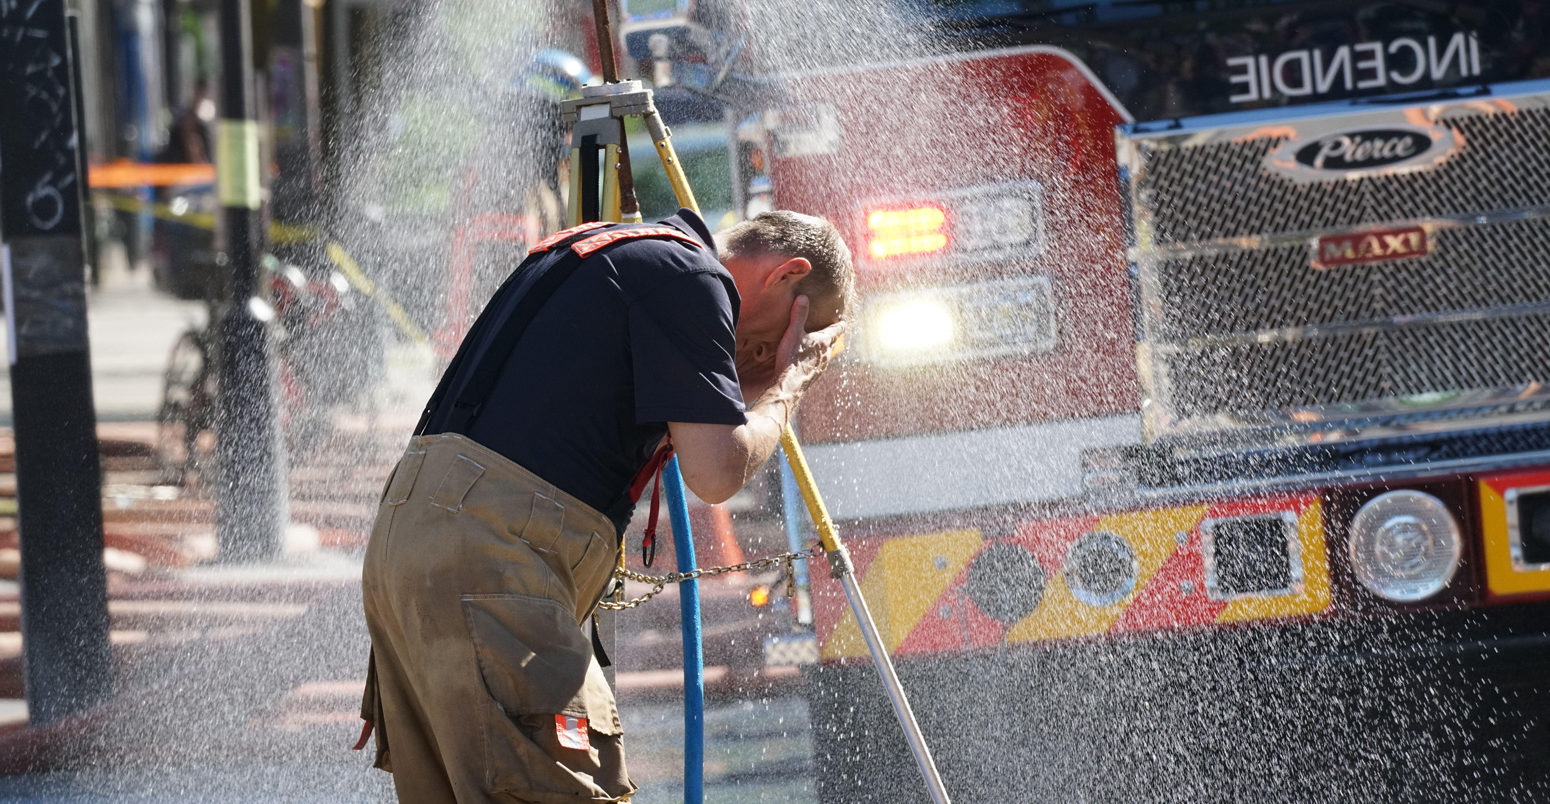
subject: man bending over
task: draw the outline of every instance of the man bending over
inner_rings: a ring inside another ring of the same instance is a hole
[[[489,303],[449,366],[412,442],[388,481],[365,556],[363,594],[373,652],[362,716],[377,729],[376,766],[393,772],[398,798],[405,802],[482,801],[562,802],[626,800],[636,789],[626,771],[617,709],[585,628],[612,575],[623,532],[647,478],[674,449],[687,487],[705,502],[720,503],[739,490],[771,455],[804,390],[826,368],[852,302],[854,282],[850,254],[832,223],[794,212],[768,212],[713,236],[694,213],[685,210],[655,225],[590,224],[566,230],[540,243]]]

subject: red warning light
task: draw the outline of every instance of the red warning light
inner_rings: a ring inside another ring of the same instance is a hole
[[[933,204],[906,208],[873,210],[866,216],[869,233],[869,253],[875,259],[925,255],[943,251],[947,246],[946,215],[943,209]]]

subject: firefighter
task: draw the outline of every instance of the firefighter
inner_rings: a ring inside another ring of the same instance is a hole
[[[565,230],[543,241],[495,295],[469,332],[427,407],[418,432],[386,484],[363,566],[364,603],[373,649],[362,715],[377,732],[376,766],[392,772],[400,801],[623,801],[637,790],[626,772],[617,710],[585,627],[610,579],[635,502],[670,451],[676,449],[686,486],[707,503],[724,501],[744,485],[772,453],[801,395],[828,364],[854,293],[850,254],[832,223],[794,212],[768,212],[713,236],[695,213],[685,210],[657,225],[592,224]]]

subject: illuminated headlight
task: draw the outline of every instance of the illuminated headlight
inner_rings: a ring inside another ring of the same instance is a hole
[[[1035,276],[908,292],[875,295],[866,301],[859,326],[864,358],[880,365],[902,366],[1050,350],[1055,344],[1055,317],[1048,278]]]
[[[882,362],[907,362],[926,361],[946,353],[957,337],[957,324],[952,306],[945,299],[925,294],[891,296],[868,306],[865,330],[867,353]]]
[[[1377,496],[1362,506],[1351,522],[1349,533],[1349,555],[1354,574],[1360,583],[1375,595],[1394,602],[1413,602],[1428,598],[1446,587],[1456,572],[1461,557],[1462,537],[1458,524],[1444,503],[1435,496],[1414,490],[1398,490]]]

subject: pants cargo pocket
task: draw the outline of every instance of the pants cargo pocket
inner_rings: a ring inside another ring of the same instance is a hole
[[[605,591],[614,571],[618,549],[613,540],[594,532],[590,536],[581,557],[572,568],[578,608],[578,620],[584,623],[592,614]]]
[[[520,595],[464,595],[461,601],[474,644],[480,678],[491,701],[483,707],[486,781],[492,792],[509,793],[525,800],[611,801],[634,790],[625,773],[619,739],[621,731],[613,695],[592,656],[591,644],[568,609],[550,598]]]
[[[411,493],[426,455],[423,450],[409,450],[395,465],[384,485],[379,504],[396,507],[407,501]]]

